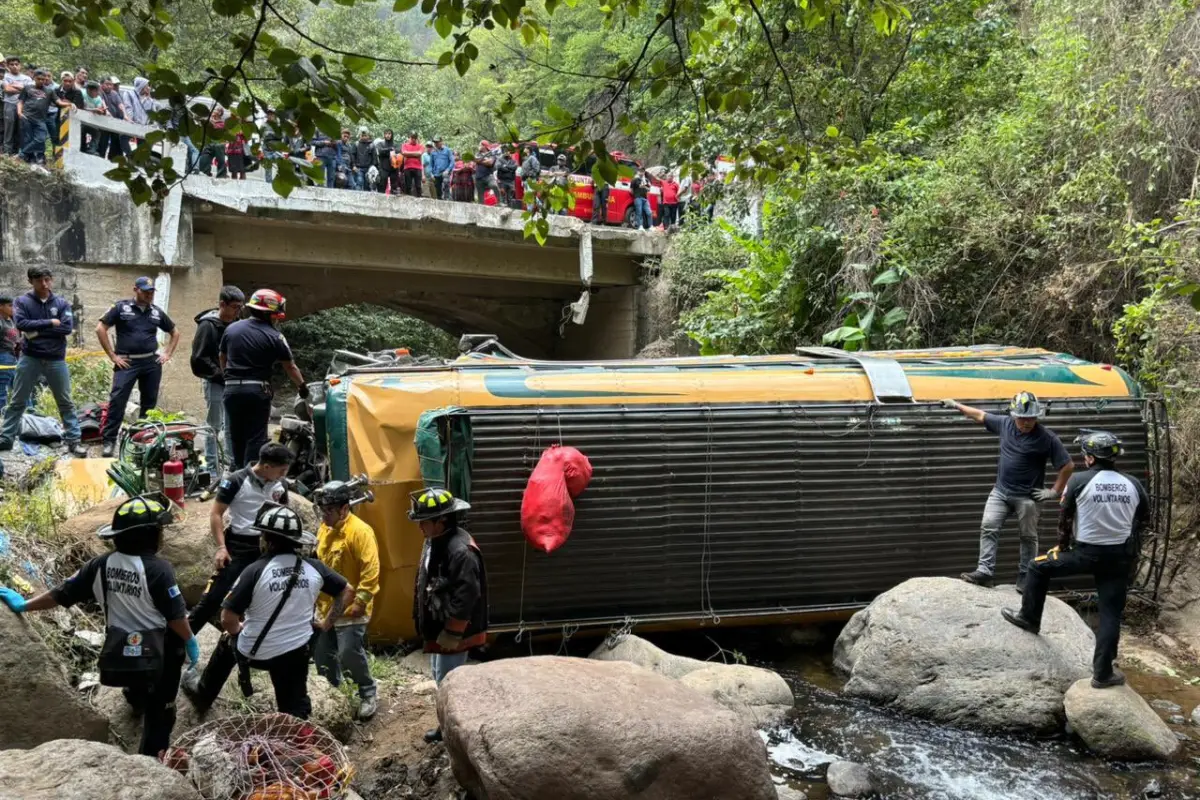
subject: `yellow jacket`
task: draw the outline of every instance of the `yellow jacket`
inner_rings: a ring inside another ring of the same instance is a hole
[[[376,538],[372,527],[351,512],[338,530],[322,523],[318,531],[317,557],[327,566],[344,577],[355,589],[357,598],[368,597],[365,613],[360,619],[366,621],[371,615],[374,596],[379,592],[380,565]],[[334,600],[327,595],[320,593],[317,606],[318,618],[325,618]]]

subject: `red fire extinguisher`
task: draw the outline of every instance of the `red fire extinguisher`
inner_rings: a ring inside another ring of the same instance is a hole
[[[184,463],[174,457],[162,464],[163,492],[169,499],[180,507],[184,506]]]

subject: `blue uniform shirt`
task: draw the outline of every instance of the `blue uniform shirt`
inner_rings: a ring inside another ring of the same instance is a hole
[[[1040,423],[1029,434],[1022,434],[1011,417],[1007,415],[986,414],[984,422],[986,429],[1000,437],[1000,451],[996,488],[1007,496],[1029,498],[1034,490],[1044,486],[1047,459],[1059,470],[1070,461],[1070,457],[1057,435]]]
[[[226,328],[220,343],[220,353],[226,357],[225,377],[227,382],[231,380],[246,380],[269,381],[276,361],[293,361],[292,353],[283,335],[273,325],[255,318],[250,318],[235,322]]]
[[[143,355],[153,353],[158,349],[157,332],[161,330],[169,334],[175,330],[175,325],[166,312],[153,304],[143,308],[132,299],[124,299],[116,302],[104,315],[100,321],[105,325],[116,330],[116,354],[121,355]]]

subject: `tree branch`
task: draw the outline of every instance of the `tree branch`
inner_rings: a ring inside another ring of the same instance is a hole
[[[808,127],[798,107],[790,77],[782,62],[778,52],[775,47],[769,27],[755,0],[746,0],[755,14],[768,44],[776,65],[784,80],[793,112],[801,128],[802,135],[808,139]]]
[[[380,63],[395,64],[405,66],[438,67],[439,63],[428,61],[416,61],[375,56],[337,49],[314,39],[305,33],[280,13],[269,0],[264,0],[265,4],[284,25],[303,40],[328,52],[344,56],[368,59]]]

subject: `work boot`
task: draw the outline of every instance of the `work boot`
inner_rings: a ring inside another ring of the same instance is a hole
[[[1099,678],[1093,677],[1091,681],[1092,688],[1097,689],[1101,689],[1114,687],[1126,684],[1126,677],[1119,669],[1113,668],[1111,674],[1106,678]]]
[[[364,721],[369,720],[375,716],[378,710],[378,703],[376,695],[369,695],[362,698],[360,704],[357,714],[358,719]]]
[[[960,577],[963,581],[986,588],[992,585],[993,576],[977,569],[974,571],[960,574]]]
[[[1023,617],[1019,611],[1015,611],[1007,608],[1000,610],[1003,618],[1014,625],[1036,635],[1040,633],[1040,627],[1035,625]]]
[[[110,441],[105,441],[102,446],[102,458],[113,458],[115,447],[115,443]]]
[[[197,668],[193,667],[184,670],[180,683],[180,687],[200,715],[204,715],[211,706],[201,699],[200,693],[201,685],[201,671]]]
[[[79,441],[67,443],[67,452],[71,455],[78,458],[88,458],[88,450]]]
[[[426,732],[423,737],[425,742],[431,744],[443,741],[443,734],[439,727]]]

